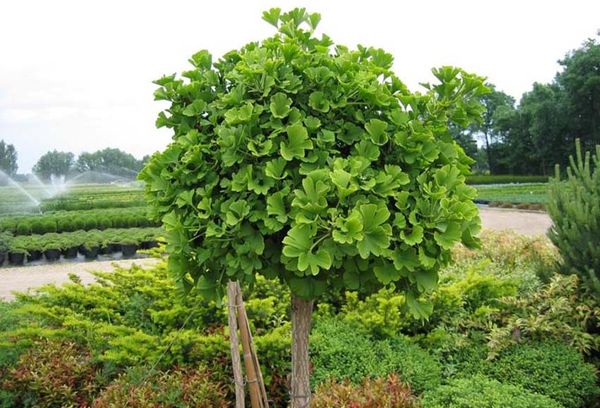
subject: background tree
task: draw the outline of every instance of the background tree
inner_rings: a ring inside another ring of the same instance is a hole
[[[331,287],[370,292],[390,285],[405,294],[407,308],[417,317],[425,318],[432,307],[419,299],[420,294],[436,287],[438,268],[450,261],[450,249],[458,240],[470,246],[477,245],[473,236],[479,229],[478,211],[474,204],[475,190],[463,184],[472,162],[453,140],[448,128],[449,122],[465,127],[481,117],[482,109],[479,99],[487,90],[480,78],[450,66],[433,71],[439,83],[427,86],[426,94],[414,94],[390,71],[394,57],[380,49],[361,47],[353,51],[335,44],[326,36],[312,36],[321,16],[296,9],[283,15],[274,8],[262,16],[279,30],[275,36],[230,52],[213,65],[211,54],[202,50],[191,57],[192,69],[183,73],[183,80],[172,74],[157,81],[156,99],[171,101],[170,108],[160,114],[156,124],[174,129],[173,142],[161,153],[155,154],[140,175],[156,218],[162,219],[168,243],[169,265],[187,291],[194,288],[219,301],[229,279],[252,285],[257,273],[286,282],[292,291],[292,407],[306,407],[310,399],[308,340],[314,299]]]
[[[81,172],[92,171],[101,172],[124,177],[135,177],[143,167],[143,162],[137,159],[132,155],[115,148],[107,148],[93,153],[83,153],[79,155],[76,164],[77,171]]]
[[[39,177],[48,181],[53,176],[65,176],[69,174],[73,167],[74,163],[74,154],[69,152],[61,152],[54,150],[43,155],[33,167],[33,172]]]
[[[0,170],[9,175],[10,176],[16,174],[18,168],[17,161],[17,152],[12,144],[5,144],[4,140],[0,140]]]
[[[501,91],[496,90],[493,84],[487,83],[486,86],[492,91],[481,96],[481,101],[485,107],[485,112],[483,116],[483,121],[470,124],[466,129],[459,126],[450,126],[450,129],[455,139],[461,146],[469,156],[475,158],[477,155],[477,140],[481,140],[485,151],[484,157],[486,161],[487,168],[491,173],[495,173],[499,172],[499,158],[503,156],[498,151],[498,147],[503,143],[503,135],[499,130],[497,123],[500,117],[505,116],[514,111],[515,100],[509,95]]]
[[[591,149],[600,142],[600,45],[596,39],[589,39],[579,48],[568,53],[563,60],[559,61],[565,69],[556,76],[555,82],[564,93],[564,100],[569,119],[570,135],[571,139],[567,146],[571,146],[575,136],[580,139],[584,148]]]

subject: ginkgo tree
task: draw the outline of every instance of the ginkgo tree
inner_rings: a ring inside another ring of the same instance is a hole
[[[487,91],[482,78],[450,66],[432,70],[437,82],[424,86],[423,93],[412,93],[392,72],[393,57],[380,49],[359,46],[354,50],[333,43],[329,37],[314,35],[320,16],[298,8],[283,14],[277,7],[264,13],[262,18],[277,28],[276,35],[260,42],[253,42],[214,61],[208,51],[200,51],[190,58],[191,70],[157,79],[156,100],[170,101],[170,107],[158,115],[157,126],[173,129],[173,142],[162,152],[155,154],[140,175],[155,216],[162,220],[167,236],[170,267],[185,288],[198,290],[213,299],[222,299],[227,282],[235,279],[243,285],[252,284],[257,274],[286,281],[292,292],[292,406],[305,406],[310,400],[308,341],[313,301],[330,287],[371,292],[390,285],[405,294],[407,309],[417,317],[426,318],[432,307],[419,299],[420,294],[436,288],[439,268],[450,261],[450,250],[456,242],[475,247],[480,226],[474,189],[464,184],[472,161],[452,139],[447,127],[452,123],[464,126],[480,119],[483,109],[477,100]]]

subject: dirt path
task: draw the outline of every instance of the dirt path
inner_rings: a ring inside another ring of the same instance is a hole
[[[521,234],[528,235],[544,235],[551,226],[552,222],[548,214],[542,212],[524,211],[518,211],[510,209],[490,208],[480,208],[480,214],[483,227],[488,229],[497,230],[513,230]]]
[[[133,263],[143,266],[150,266],[156,263],[157,259],[147,258],[145,259],[73,263],[34,266],[14,268],[0,268],[0,299],[10,300],[14,298],[11,291],[24,291],[28,289],[50,283],[61,284],[69,280],[68,275],[73,273],[79,276],[83,283],[90,283],[95,279],[89,271],[110,271],[115,263],[126,268]],[[544,213],[491,208],[479,208],[483,227],[495,230],[503,230],[510,229],[522,234],[531,235],[545,234],[547,230],[551,225],[551,221],[548,215]]]
[[[69,274],[73,273],[80,277],[83,283],[87,284],[94,281],[94,277],[89,271],[109,271],[113,270],[113,265],[116,264],[122,267],[129,267],[134,263],[141,266],[151,266],[157,263],[159,259],[151,258],[144,258],[142,259],[121,260],[115,261],[81,262],[19,267],[7,268],[0,268],[0,299],[9,300],[14,299],[12,291],[25,291],[30,288],[37,287],[50,283],[61,284],[69,281]]]

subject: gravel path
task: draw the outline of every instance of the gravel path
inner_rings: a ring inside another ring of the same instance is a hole
[[[9,300],[14,299],[13,291],[25,291],[30,288],[37,287],[50,283],[61,284],[69,281],[69,274],[75,274],[81,278],[82,282],[86,284],[94,281],[94,277],[89,271],[109,271],[113,270],[114,266],[129,267],[134,263],[141,266],[151,266],[157,263],[159,260],[155,258],[143,258],[139,259],[122,260],[114,261],[80,262],[6,268],[0,268],[0,299]]]
[[[16,291],[24,291],[28,289],[50,283],[61,284],[69,280],[68,275],[73,273],[79,276],[84,284],[91,283],[95,278],[89,271],[112,271],[114,263],[125,268],[134,263],[143,266],[151,266],[157,263],[158,259],[150,258],[144,259],[54,264],[12,268],[0,268],[0,299],[10,300],[14,298],[11,292]],[[526,211],[517,211],[509,209],[489,208],[482,207],[480,211],[483,227],[495,230],[513,230],[521,234],[532,235],[545,234],[551,224],[551,220],[546,213]]]
[[[520,234],[529,235],[544,235],[553,224],[547,213],[531,211],[519,211],[511,209],[491,208],[481,207],[480,212],[483,227],[488,229],[497,230],[513,230]]]

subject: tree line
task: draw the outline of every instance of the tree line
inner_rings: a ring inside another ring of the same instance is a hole
[[[600,45],[596,39],[589,39],[579,48],[569,52],[559,62],[563,69],[556,74],[552,82],[547,84],[535,83],[531,90],[522,95],[519,105],[515,105],[515,99],[490,84],[491,92],[481,98],[487,109],[482,122],[465,129],[452,128],[452,132],[455,138],[467,153],[476,160],[474,172],[498,174],[552,175],[555,163],[566,165],[576,139],[580,139],[583,147],[588,150],[600,143]]]
[[[135,178],[148,159],[148,155],[139,160],[130,154],[115,148],[107,148],[91,153],[85,152],[76,157],[73,153],[54,150],[43,154],[33,167],[32,172],[42,179],[47,180],[53,176],[64,176],[89,172],[103,173],[128,178]],[[18,168],[17,161],[18,155],[13,145],[0,141],[0,170],[12,177],[16,175]]]

